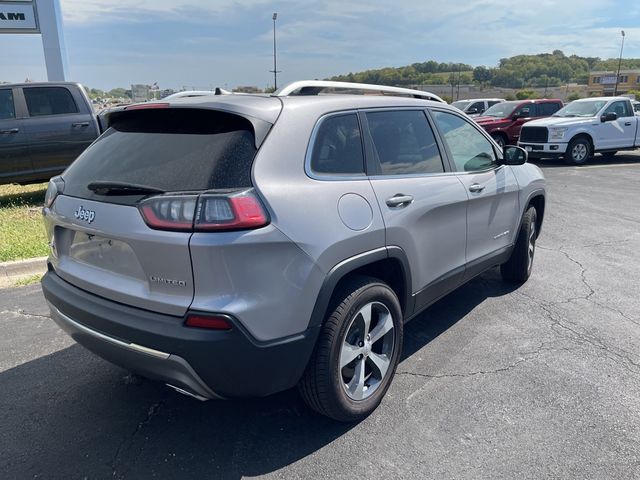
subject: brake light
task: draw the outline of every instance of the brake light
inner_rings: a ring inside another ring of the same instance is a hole
[[[215,330],[229,330],[233,327],[226,316],[220,315],[189,314],[188,315],[185,322],[186,326],[197,328],[201,328]]]
[[[197,202],[197,196],[193,195],[185,195],[181,196],[163,196],[153,197],[141,203],[138,207],[145,221],[151,228],[164,230],[191,231],[193,226],[193,220]]]
[[[64,186],[64,182],[60,176],[55,177],[51,178],[48,184],[44,200],[44,208],[51,208],[55,200],[59,194],[63,192]]]
[[[124,110],[131,110],[150,109],[169,108],[171,104],[167,103],[142,103],[140,104],[136,104],[125,107]]]
[[[163,230],[188,231],[215,231],[253,229],[267,225],[269,220],[262,205],[252,189],[226,194],[209,193],[200,195],[163,195],[149,198],[140,203],[138,207],[145,222],[151,228]]]
[[[257,228],[266,225],[268,222],[266,215],[258,199],[250,192],[242,192],[242,194],[230,196],[208,195],[203,195],[200,199],[199,207],[194,227],[196,231],[247,229]]]

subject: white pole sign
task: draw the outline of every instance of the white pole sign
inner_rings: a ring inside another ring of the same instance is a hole
[[[66,47],[64,42],[62,18],[59,0],[14,0],[10,1],[0,0],[0,34],[31,33],[41,33],[48,80],[53,81],[66,81],[68,74]]]
[[[13,2],[0,1],[0,33],[40,33],[38,25],[34,2],[21,2],[11,1]]]

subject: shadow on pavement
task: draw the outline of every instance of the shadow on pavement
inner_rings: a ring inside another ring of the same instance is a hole
[[[76,344],[65,349],[0,373],[0,478],[221,478],[234,479],[265,474],[279,470],[321,449],[355,427],[334,422],[308,411],[294,389],[263,399],[201,402],[177,394],[160,384],[148,381],[138,383],[127,381],[126,373],[94,356]],[[407,326],[403,359],[410,356],[457,322],[488,297],[505,295],[514,289],[500,281],[498,272],[494,269],[441,300]]]

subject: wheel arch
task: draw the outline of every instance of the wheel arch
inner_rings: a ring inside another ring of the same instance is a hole
[[[590,133],[589,133],[585,131],[580,131],[576,133],[572,136],[572,138],[568,141],[568,145],[569,144],[576,139],[583,137],[587,139],[590,144],[591,150],[591,154],[592,156],[595,151],[595,146],[593,138]]]
[[[530,195],[526,205],[525,212],[530,206],[534,206],[536,210],[537,217],[536,218],[536,229],[537,233],[536,236],[540,235],[541,230],[544,217],[546,202],[546,197],[542,191],[537,191]]]
[[[398,297],[404,318],[408,318],[413,313],[413,304],[409,263],[405,253],[400,247],[384,247],[356,255],[344,260],[333,267],[328,273],[322,285],[312,312],[309,326],[314,327],[322,324],[328,311],[335,300],[335,293],[340,291],[341,286],[354,276],[363,275],[374,277],[388,284]]]
[[[537,237],[540,235],[546,206],[546,200],[545,191],[542,189],[537,189],[530,193],[527,197],[525,202],[523,203],[525,206],[521,214],[517,232],[519,232],[522,227],[524,216],[528,209],[532,206],[536,209],[536,221]]]

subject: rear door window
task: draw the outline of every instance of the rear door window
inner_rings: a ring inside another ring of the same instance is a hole
[[[314,173],[330,175],[364,175],[364,158],[360,128],[356,112],[343,115],[337,115],[324,119],[318,128],[313,146],[311,161],[311,168]]]
[[[550,116],[557,112],[561,107],[559,104],[554,102],[555,103],[542,103],[538,104],[538,110],[539,108],[538,116]]]
[[[63,87],[28,87],[23,89],[28,111],[30,116],[60,115],[78,113],[78,108],[69,90]]]
[[[402,111],[367,112],[366,116],[379,163],[380,175],[402,175],[440,173],[444,171],[441,155],[432,130],[423,111]]]
[[[88,184],[95,181],[120,182],[147,186],[167,192],[184,191],[201,191],[211,189],[234,189],[251,187],[251,169],[256,152],[253,127],[249,121],[234,114],[212,110],[167,108],[122,112],[109,129],[69,167],[63,176],[65,183],[64,194],[84,198],[95,198],[116,203],[127,203],[134,200],[125,198],[100,196],[87,189]]]
[[[15,110],[13,97],[13,93],[11,89],[0,89],[0,120],[13,119],[15,118]]]

